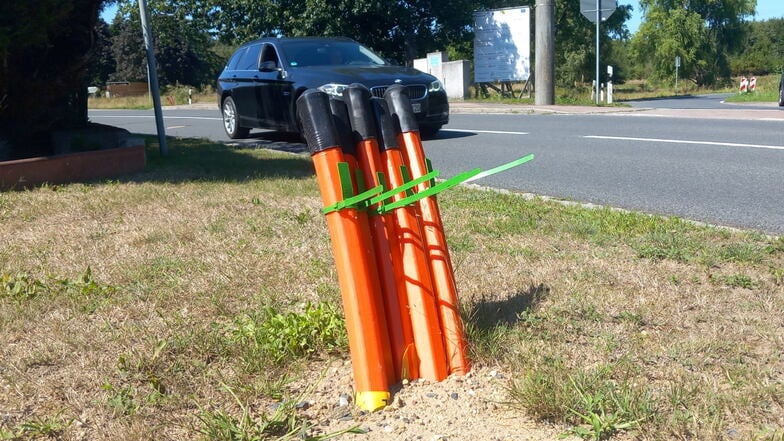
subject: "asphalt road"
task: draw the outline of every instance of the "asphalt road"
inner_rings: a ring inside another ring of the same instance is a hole
[[[727,117],[728,107],[720,107],[714,112],[723,112],[721,119],[711,119],[712,105],[722,106],[719,97],[699,102],[678,99],[683,109],[698,109],[696,117],[680,114],[676,117],[645,110],[595,114],[477,114],[453,113],[450,124],[444,128],[436,139],[425,142],[426,153],[445,178],[474,167],[487,169],[531,153],[537,155],[535,160],[517,168],[475,182],[482,185],[657,214],[672,215],[713,224],[752,229],[774,234],[784,234],[784,112],[768,113],[760,111],[751,118],[748,106],[737,110],[737,118]],[[207,138],[218,141],[229,141],[223,131],[218,110],[164,110],[165,124],[169,136]],[[90,119],[96,122],[123,127],[135,133],[156,133],[152,111],[90,111]],[[302,152],[305,146],[279,134],[262,132],[244,142],[277,149]],[[759,107],[773,111],[770,106]],[[652,107],[647,101],[643,107]]]

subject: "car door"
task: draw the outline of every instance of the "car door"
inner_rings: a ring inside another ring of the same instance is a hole
[[[257,109],[259,113],[259,118],[265,127],[280,130],[286,130],[290,129],[289,118],[289,111],[291,104],[291,82],[288,80],[276,47],[270,43],[265,43],[261,48],[260,79],[256,84],[257,92]]]
[[[259,79],[259,60],[261,48],[261,43],[249,45],[246,52],[242,55],[237,65],[234,78],[236,84],[232,94],[234,98],[241,126],[250,127],[259,127],[257,99],[256,101],[255,90],[256,84]]]

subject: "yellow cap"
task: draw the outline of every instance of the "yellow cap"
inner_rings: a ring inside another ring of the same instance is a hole
[[[362,410],[372,412],[380,409],[388,405],[390,400],[390,392],[384,391],[368,391],[364,392],[357,392],[355,398],[355,402],[358,408]]]

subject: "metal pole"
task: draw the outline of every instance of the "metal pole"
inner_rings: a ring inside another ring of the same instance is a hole
[[[600,105],[600,35],[601,13],[601,0],[596,0],[596,48],[595,69],[595,73],[596,83],[595,81],[596,93],[595,95],[596,99],[596,105]]]
[[[553,105],[555,92],[554,89],[554,57],[555,39],[554,26],[554,0],[537,0],[535,14],[535,48],[536,52],[535,77],[535,104],[540,105]]]
[[[159,142],[159,150],[162,156],[168,156],[168,150],[161,106],[156,64],[154,56],[154,51],[151,34],[149,27],[149,15],[146,0],[138,0],[140,11],[140,17],[147,58],[148,76],[148,84],[153,100],[157,131]]]

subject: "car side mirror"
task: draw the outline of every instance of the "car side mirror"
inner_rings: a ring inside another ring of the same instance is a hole
[[[259,69],[262,72],[270,72],[281,71],[282,69],[278,67],[276,62],[274,61],[263,61]]]

